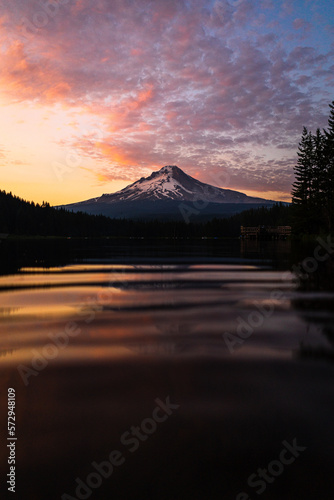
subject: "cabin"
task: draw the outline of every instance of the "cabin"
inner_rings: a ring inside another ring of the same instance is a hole
[[[291,226],[261,226],[249,227],[241,226],[240,230],[241,238],[245,239],[268,240],[284,240],[291,236]]]

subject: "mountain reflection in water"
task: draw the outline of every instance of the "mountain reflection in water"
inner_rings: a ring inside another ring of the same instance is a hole
[[[135,257],[129,249],[123,254],[91,251],[74,260],[66,255],[60,265],[55,256],[43,266],[30,260],[13,265],[11,274],[0,275],[0,359],[2,370],[1,387],[3,396],[11,386],[16,392],[17,461],[16,466],[18,498],[28,500],[71,498],[118,499],[253,499],[260,495],[267,499],[331,498],[333,485],[334,440],[332,418],[334,406],[333,371],[334,310],[330,260],[302,282],[291,270],[290,251],[279,253],[273,245],[269,252],[244,241],[237,251],[217,243],[214,252],[208,254],[206,242],[203,252],[185,252],[179,257],[173,252],[150,255],[143,245]],[[96,485],[87,486],[87,477],[98,469],[91,464],[105,463],[114,449],[125,459],[108,477],[96,476]],[[290,465],[277,465],[284,442],[304,448]],[[176,406],[164,422],[160,405],[161,424],[151,420],[158,401]],[[2,446],[1,453],[4,476],[8,473],[7,450]],[[258,470],[268,468],[269,479],[258,479]],[[139,425],[141,437],[124,439]],[[6,429],[6,413],[1,411],[1,429]]]

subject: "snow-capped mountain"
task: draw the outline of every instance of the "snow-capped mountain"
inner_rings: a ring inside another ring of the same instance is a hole
[[[98,198],[87,200],[89,202],[96,202],[111,203],[128,201],[147,200],[155,201],[160,200],[167,200],[190,201],[200,200],[215,203],[259,203],[269,201],[259,198],[253,198],[239,192],[231,190],[219,188],[199,181],[188,175],[176,166],[166,166],[157,171],[153,172],[150,176],[142,178],[119,191],[111,194],[105,194]]]
[[[220,215],[235,213],[250,207],[267,206],[272,206],[275,202],[259,198],[250,197],[240,192],[216,187],[199,181],[188,175],[176,166],[166,166],[148,176],[144,177],[117,192],[109,194],[104,194],[100,197],[91,199],[81,202],[63,206],[63,208],[75,211],[82,211],[94,214],[101,214],[113,217],[151,217],[155,215],[171,216],[180,215],[180,207],[183,203],[194,204],[194,214],[200,203],[202,207],[200,209],[202,216],[205,212],[209,214]]]
[[[103,201],[112,202],[118,201],[151,200],[167,200],[192,201],[197,200],[220,203],[260,202],[265,200],[251,198],[239,192],[218,188],[201,182],[188,175],[176,166],[166,166],[157,171],[153,172],[149,177],[143,178],[126,187],[120,191],[113,194],[103,195]]]
[[[107,196],[112,196],[112,200],[122,201],[129,200],[138,200],[142,199],[149,200],[162,200],[171,199],[175,200],[187,199],[195,194],[197,188],[193,184],[198,182],[183,172],[182,170],[175,166],[165,166],[158,171],[154,172],[148,177],[142,178],[118,192],[111,195],[104,195]]]

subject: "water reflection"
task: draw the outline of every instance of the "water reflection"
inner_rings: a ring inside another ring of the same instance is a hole
[[[229,356],[223,336],[227,332],[233,336],[245,331],[237,355],[278,356],[292,354],[312,338],[312,342],[323,348],[323,338],[330,335],[330,323],[333,318],[328,316],[333,303],[333,295],[315,292],[310,296],[310,281],[306,290],[296,279],[295,274],[271,269],[266,265],[222,264],[195,265],[137,264],[123,266],[111,264],[83,264],[60,267],[43,272],[39,269],[24,269],[17,275],[0,277],[1,303],[0,315],[2,328],[11,334],[1,334],[0,345],[3,351],[27,346],[43,346],[48,340],[50,331],[61,332],[67,323],[74,322],[80,326],[82,333],[71,340],[66,351],[60,352],[57,358],[58,363],[64,358],[75,357],[80,346],[80,357],[89,358],[93,345],[109,345],[134,349],[140,354],[159,354],[204,353],[208,355]],[[316,321],[311,313],[312,307],[322,308],[321,324],[327,323],[323,329],[305,329],[305,322],[310,325]],[[19,355],[21,360],[23,352],[30,353],[21,349]],[[306,315],[300,314],[305,309]]]
[[[318,262],[316,268],[313,272],[298,274],[298,285],[297,289],[299,293],[292,299],[292,304],[298,315],[304,320],[305,336],[303,341],[300,345],[300,356],[305,358],[322,359],[330,361],[334,361],[334,261],[329,257],[325,262]]]
[[[230,246],[216,245],[207,257],[197,248],[194,254],[184,252],[178,263],[171,247],[165,257],[155,248],[151,264],[148,249],[143,246],[135,259],[128,248],[123,257],[119,248],[109,258],[110,245],[100,254],[88,246],[86,257],[51,262],[49,269],[27,259],[21,271],[0,276],[0,361],[2,369],[1,390],[5,394],[8,387],[15,387],[18,402],[17,419],[20,441],[17,458],[19,497],[28,500],[56,500],[66,493],[75,499],[76,477],[84,480],[92,471],[92,462],[102,463],[113,449],[122,450],[127,462],[90,495],[97,499],[123,498],[127,500],[181,500],[235,498],[240,491],[246,491],[252,499],[255,493],[246,482],[250,474],[275,459],[282,448],[282,441],[296,442],[308,448],[298,461],[271,484],[263,499],[331,498],[334,445],[332,418],[334,400],[332,359],[334,337],[332,276],[329,263],[318,269],[308,280],[301,281],[292,269],[286,252],[278,263],[279,252],[253,249],[237,242]],[[180,406],[176,414],[144,442],[135,454],[122,448],[120,439],[124,432],[151,416],[155,399],[168,397]],[[223,337],[226,332],[242,340],[233,353]]]

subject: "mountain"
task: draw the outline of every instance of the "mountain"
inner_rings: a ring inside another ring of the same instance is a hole
[[[217,216],[232,215],[248,208],[257,208],[261,206],[271,207],[275,202],[271,200],[267,200],[260,198],[250,197],[240,192],[216,187],[199,181],[188,175],[176,166],[166,166],[148,176],[140,179],[117,192],[109,194],[104,194],[100,197],[80,202],[62,206],[69,210],[87,212],[91,214],[101,214],[117,218],[121,217],[128,218],[185,218],[190,216],[205,219]]]

